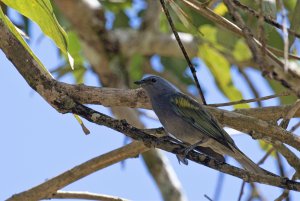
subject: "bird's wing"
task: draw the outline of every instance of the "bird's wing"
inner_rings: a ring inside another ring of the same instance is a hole
[[[234,142],[224,129],[221,128],[213,116],[204,109],[203,106],[191,98],[181,93],[176,93],[170,97],[172,108],[175,112],[179,116],[199,130],[202,134],[214,139],[220,143],[226,146],[232,150],[232,146],[236,147],[235,146]]]

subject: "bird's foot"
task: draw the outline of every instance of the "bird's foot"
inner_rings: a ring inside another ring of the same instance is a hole
[[[188,160],[186,158],[189,152],[191,151],[198,146],[203,143],[203,140],[202,140],[198,142],[185,148],[183,148],[181,152],[183,152],[183,153],[182,157],[181,155],[176,155],[179,163],[180,165],[180,161],[181,162],[186,165],[188,165]]]

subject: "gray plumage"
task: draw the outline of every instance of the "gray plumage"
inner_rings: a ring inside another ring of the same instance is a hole
[[[227,132],[222,128],[214,117],[199,103],[190,97],[182,93],[166,80],[157,76],[150,76],[134,83],[141,85],[147,93],[151,101],[152,107],[166,131],[173,136],[182,141],[190,145],[192,145],[201,142],[200,147],[200,151],[217,159],[218,160],[224,161],[223,155],[228,155],[234,158],[246,169],[261,174],[267,173],[257,165],[238,149],[234,142]]]

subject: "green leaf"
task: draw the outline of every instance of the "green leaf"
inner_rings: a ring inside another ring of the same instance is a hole
[[[269,16],[273,18],[274,19],[276,19],[276,15],[277,11],[276,6],[276,0],[263,0],[262,3],[262,10],[265,16]]]
[[[72,31],[68,31],[70,32],[67,32],[68,37],[69,51],[72,56],[73,56],[74,60],[74,64],[77,65],[83,65],[85,60],[83,56],[82,49],[79,39],[76,33]]]
[[[236,43],[232,53],[234,57],[237,61],[244,61],[248,60],[252,58],[252,54],[248,47],[243,39],[239,39],[237,43]]]
[[[212,42],[210,43],[216,44],[217,42],[217,31],[216,27],[215,27],[211,25],[203,25],[199,27],[199,31],[203,34],[203,38],[207,41]]]
[[[273,47],[278,49],[283,50],[284,46],[283,38],[282,37],[274,27],[268,24],[264,24],[266,25],[264,26],[266,35],[267,45],[269,45]]]
[[[229,52],[229,54],[234,47],[234,46],[237,41],[236,37],[233,36],[231,32],[225,31],[221,28],[217,28],[217,27],[210,25],[206,24],[199,27],[199,31],[201,32],[203,36],[201,39],[202,39],[206,42],[208,42],[212,44],[214,48],[215,48],[221,51],[226,51],[230,50]]]
[[[233,101],[240,100],[243,98],[241,93],[234,85],[232,81],[230,70],[230,64],[223,55],[213,48],[211,47],[207,44],[204,44],[199,46],[198,56],[204,61],[209,68],[215,79],[216,83],[219,88],[229,100]],[[249,104],[241,104],[233,106],[236,108],[249,108]]]
[[[117,13],[128,8],[132,7],[132,0],[119,0],[117,1],[101,1],[101,3],[106,9],[111,11],[112,12],[116,14]]]
[[[126,15],[124,11],[121,11],[117,13],[113,24],[113,28],[124,28],[129,26],[129,19],[127,15]]]
[[[11,33],[15,36],[26,49],[35,60],[44,70],[44,72],[45,72],[51,76],[53,76],[50,73],[32,51],[28,45],[22,37],[19,32],[14,25],[10,20],[3,12],[0,6],[0,19],[3,20],[3,21],[9,29]]]
[[[66,55],[64,54],[59,55],[62,56],[66,61],[66,63],[62,65],[51,71],[51,73],[55,74],[55,78],[59,79],[66,75],[70,73],[72,74],[74,78],[76,83],[79,84],[84,82],[84,76],[87,70],[84,64],[85,60],[84,56],[83,55],[81,45],[78,37],[76,33],[72,31],[68,31],[70,32],[67,32],[68,37],[69,49],[70,54],[73,55],[75,69],[73,70],[71,69],[69,64],[67,63],[68,59]]]
[[[223,16],[228,12],[228,10],[224,3],[223,2],[219,2],[221,3],[217,4],[217,6],[213,9],[216,14]]]
[[[133,80],[137,80],[141,79],[143,75],[143,71],[142,70],[144,61],[145,61],[143,56],[137,53],[138,54],[134,54],[130,59],[129,68],[129,75],[132,81]]]
[[[51,4],[49,0],[13,0],[15,1],[9,0],[3,0],[1,1],[10,7],[13,8],[39,25],[44,34],[51,38],[55,43],[60,50],[65,54],[66,54],[71,67],[73,68],[74,62],[72,57],[68,51],[68,47],[67,36],[65,32],[58,22],[53,12]]]

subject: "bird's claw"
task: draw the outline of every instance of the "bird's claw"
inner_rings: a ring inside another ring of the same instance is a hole
[[[203,142],[202,140],[194,144],[182,149],[181,152],[183,152],[183,153],[182,157],[181,155],[176,155],[179,163],[180,165],[180,161],[181,162],[186,165],[188,165],[188,160],[186,158],[189,152],[191,151]]]

